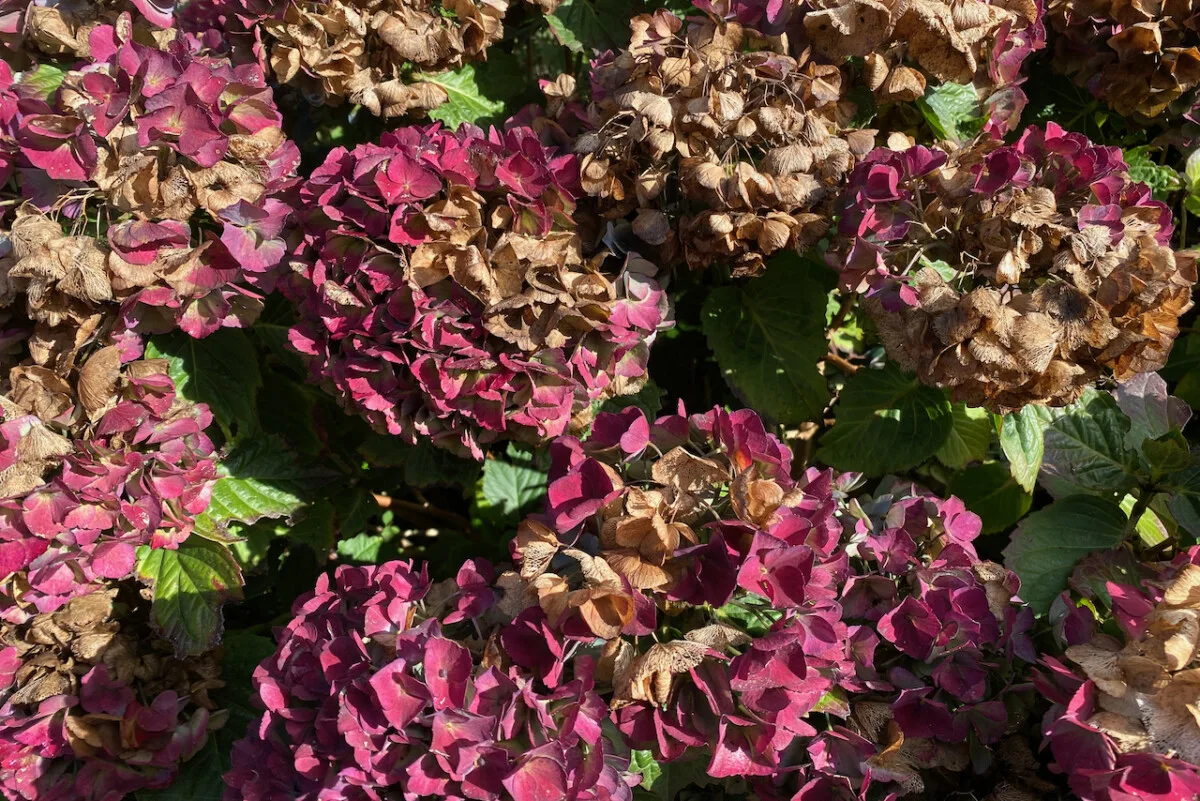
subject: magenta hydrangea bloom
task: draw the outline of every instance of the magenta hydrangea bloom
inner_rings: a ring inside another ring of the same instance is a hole
[[[299,271],[283,288],[297,301],[301,320],[291,331],[292,346],[308,357],[313,378],[379,429],[414,441],[420,437],[481,459],[483,445],[503,438],[539,442],[564,433],[574,414],[611,395],[636,391],[644,381],[649,345],[670,320],[668,303],[650,262],[632,255],[622,261],[603,252],[589,259],[574,219],[579,177],[577,159],[545,147],[529,127],[484,131],[468,125],[453,133],[435,125],[386,133],[379,144],[335,149],[302,187],[304,248],[295,260]]]
[[[9,414],[0,424],[0,468],[5,472],[0,507],[0,576],[22,571],[27,585],[21,599],[41,612],[52,612],[72,598],[92,591],[92,584],[132,576],[137,546],[176,548],[194,529],[196,517],[207,509],[217,474],[213,445],[203,431],[212,421],[207,406],[181,401],[163,363],[137,362],[127,366],[110,400],[95,410],[90,432],[73,441],[54,432],[35,414]],[[29,376],[42,368],[17,368],[14,373],[18,391]],[[82,411],[75,406],[57,417],[60,424]],[[71,430],[82,432],[86,423]]]
[[[620,769],[597,771],[616,747],[599,732],[606,717],[626,748],[647,749],[657,761],[704,761],[709,777],[749,779],[762,798],[856,798],[874,786],[883,795],[953,787],[980,755],[1022,747],[1021,720],[1011,714],[1032,696],[1024,668],[1036,660],[1030,635],[1033,613],[1016,599],[1017,578],[996,564],[979,560],[972,546],[981,522],[955,499],[941,500],[902,485],[873,498],[848,499],[857,478],[812,468],[792,477],[791,453],[751,411],[670,414],[651,423],[640,410],[597,416],[592,439],[560,438],[554,442],[546,512],[524,520],[511,546],[516,567],[498,572],[474,559],[454,579],[427,591],[425,577],[408,564],[341,570],[300,603],[275,655],[259,668],[255,681],[267,713],[242,744],[228,783],[251,799],[387,798],[385,793],[526,801],[542,786],[556,798],[628,798]],[[524,729],[514,749],[507,725],[538,720],[537,736]],[[571,708],[573,729],[555,714]]]
[[[483,601],[473,588],[491,569],[476,559],[459,574],[460,588],[431,587],[427,575],[407,561],[360,568],[343,567],[319,580],[315,591],[297,600],[294,619],[279,635],[279,650],[255,670],[257,696],[266,713],[234,750],[232,771],[226,775],[228,801],[364,801],[391,797],[531,801],[553,798],[586,801],[629,801],[633,796],[624,774],[629,759],[620,759],[601,729],[607,709],[595,691],[585,658],[571,681],[550,685],[540,675],[499,656],[496,641],[482,642],[472,634],[498,613],[493,600]],[[465,596],[476,624],[445,622],[461,618]]]
[[[160,333],[178,328],[198,338],[224,327],[244,327],[256,319],[284,252],[281,230],[290,210],[280,200],[299,161],[298,151],[281,130],[282,119],[260,70],[203,55],[180,38],[163,51],[134,41],[128,14],[113,24],[90,28],[89,58],[64,76],[61,86],[48,96],[39,95],[34,86],[17,85],[0,100],[0,150],[12,154],[21,191],[31,204],[12,225],[15,262],[11,274],[30,295],[29,316],[44,328],[61,326],[64,306],[68,322],[77,324],[98,311],[117,318],[116,332]],[[63,234],[67,218],[93,213],[98,200],[111,223],[103,237]],[[81,286],[52,280],[69,261],[85,273]]]

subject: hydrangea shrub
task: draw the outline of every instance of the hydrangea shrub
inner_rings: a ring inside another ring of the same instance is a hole
[[[856,168],[838,205],[843,215],[829,259],[841,272],[844,288],[865,291],[869,309],[891,358],[929,383],[951,388],[954,399],[999,411],[1017,409],[1028,403],[1068,404],[1102,374],[1122,380],[1163,367],[1178,331],[1178,318],[1189,309],[1196,276],[1194,255],[1171,249],[1174,222],[1169,207],[1153,198],[1149,187],[1132,179],[1119,149],[1095,144],[1050,122],[1045,128],[1031,127],[1011,146],[986,135],[954,153],[918,145],[904,150],[877,149]]]
[[[483,445],[505,438],[539,442],[566,432],[574,413],[588,414],[593,401],[638,390],[644,380],[646,361],[657,331],[670,325],[670,309],[651,263],[633,253],[622,259],[602,250],[592,254],[575,222],[580,173],[576,158],[543,145],[531,129],[520,125],[487,132],[467,125],[454,132],[432,125],[387,133],[379,144],[336,150],[302,187],[304,243],[287,290],[298,303],[300,322],[290,331],[292,346],[307,356],[313,377],[331,390],[348,409],[362,414],[377,428],[413,442],[419,437],[481,459]]]

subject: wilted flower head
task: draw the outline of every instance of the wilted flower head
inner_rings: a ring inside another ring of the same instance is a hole
[[[1169,801],[1182,801],[1200,796],[1200,722],[1195,711],[1200,707],[1200,549],[1193,548],[1167,563],[1138,566],[1145,576],[1140,586],[1100,580],[1106,572],[1113,577],[1127,575],[1119,553],[1098,555],[1072,582],[1075,592],[1064,592],[1051,614],[1059,620],[1058,634],[1067,644],[1064,662],[1048,657],[1038,682],[1045,695],[1057,704],[1046,717],[1045,732],[1054,763],[1051,767],[1066,774],[1073,791],[1084,801],[1119,801],[1130,798],[1159,798]],[[1072,625],[1071,617],[1081,615],[1087,626]]]
[[[9,577],[0,592],[0,787],[8,798],[29,801],[119,801],[137,790],[167,787],[173,780],[180,765],[202,749],[210,731],[222,725],[227,713],[217,710],[208,693],[222,684],[215,652],[181,661],[172,656],[170,644],[156,637],[148,626],[149,604],[130,583],[97,581],[87,585],[87,591],[53,612],[36,613],[25,599],[25,572]]]
[[[203,0],[184,13],[186,26],[198,30],[217,26],[226,34],[242,34],[264,68],[281,83],[295,85],[315,104],[338,105],[347,101],[362,105],[375,115],[390,117],[436,108],[450,98],[439,83],[413,79],[412,73],[434,73],[457,68],[468,62],[487,60],[487,48],[501,38],[508,0],[237,0]]]
[[[579,173],[576,158],[544,147],[530,128],[516,127],[488,132],[466,125],[453,133],[437,126],[405,128],[385,135],[379,144],[336,149],[303,186],[305,250],[287,290],[298,300],[301,320],[291,333],[291,343],[309,358],[313,376],[378,428],[414,441],[418,437],[482,458],[481,445],[500,439],[540,441],[564,433],[574,411],[587,411],[595,400],[636,391],[644,381],[648,349],[657,331],[670,323],[667,302],[650,263],[631,254],[623,263],[603,252],[587,259],[574,218]]]
[[[856,168],[839,206],[843,216],[830,259],[842,272],[844,287],[867,292],[867,303],[891,358],[929,383],[952,388],[954,399],[1000,411],[1035,402],[1063,405],[1072,401],[1103,372],[1120,380],[1162,367],[1178,332],[1178,318],[1191,307],[1191,290],[1196,278],[1193,255],[1171,250],[1172,216],[1165,204],[1152,199],[1150,188],[1132,180],[1118,148],[1099,146],[1050,122],[1045,128],[1029,127],[1013,146],[985,136],[954,153],[918,146],[902,151],[878,149]]]
[[[630,45],[619,53],[602,56],[592,64],[592,103],[587,116],[594,131],[581,135],[574,148],[582,156],[582,189],[596,198],[606,219],[632,218],[632,233],[667,262],[682,258],[694,269],[718,262],[729,264],[739,275],[760,272],[764,258],[784,248],[803,248],[819,240],[828,226],[827,202],[852,165],[874,145],[873,132],[840,133],[841,74],[837,67],[804,62],[770,51],[747,52],[742,26],[700,18],[685,21],[662,9],[633,19]]]
[[[10,50],[5,59],[21,63],[25,57],[22,47],[53,57],[86,58],[91,52],[90,35],[99,26],[116,22],[122,13],[128,13],[141,41],[151,41],[164,49],[175,37],[175,0],[0,0],[0,45]]]
[[[316,596],[302,599],[276,653],[255,673],[259,695],[268,712],[237,750],[229,798],[374,798],[383,791],[490,799],[534,799],[532,781],[549,782],[556,798],[629,798],[601,726],[606,716],[629,748],[649,749],[657,760],[705,760],[709,777],[751,779],[771,799],[785,786],[819,799],[828,788],[882,786],[895,793],[962,785],[973,759],[994,746],[1001,765],[1025,695],[1022,665],[1035,659],[1029,634],[1033,614],[1015,599],[1017,579],[998,565],[978,560],[971,545],[981,522],[953,498],[943,501],[901,486],[874,498],[847,499],[858,477],[810,469],[793,479],[790,451],[749,411],[666,415],[651,423],[638,408],[597,416],[590,439],[563,437],[551,445],[552,464],[546,511],[523,521],[511,546],[516,566],[499,572],[475,559],[454,580],[432,587],[407,563],[338,571],[333,581],[321,579]],[[522,773],[528,742],[552,760]]]
[[[270,289],[271,272],[284,252],[279,234],[288,209],[273,196],[286,188],[299,156],[280,130],[281,118],[261,75],[250,67],[236,67],[174,47],[168,54],[132,41],[128,15],[116,23],[91,30],[91,60],[64,76],[61,86],[45,97],[22,83],[11,89],[18,98],[13,126],[3,127],[16,151],[16,174],[27,203],[10,227],[13,264],[3,293],[6,304],[20,299],[37,328],[29,346],[35,362],[67,374],[76,348],[97,330],[161,333],[177,327],[198,338],[225,326],[244,326],[255,319],[263,303],[251,285]],[[97,234],[96,218],[107,220],[107,230]],[[200,228],[201,212],[216,223]]]
[[[17,367],[11,372],[9,394],[0,398],[5,414],[0,426],[0,575],[22,571],[22,604],[49,613],[106,579],[121,580],[133,574],[137,545],[175,548],[193,532],[196,516],[205,511],[217,476],[212,444],[203,432],[212,419],[207,407],[178,399],[164,361],[138,361],[121,367],[116,345],[90,354],[75,385],[38,366]]]
[[[1049,0],[1046,13],[1057,33],[1053,65],[1121,114],[1144,120],[1176,122],[1185,117],[1196,121],[1195,110],[1200,98],[1200,13],[1192,0],[1167,0],[1155,3],[1125,3],[1108,0]]]
[[[482,638],[496,614],[494,596],[469,611],[476,622],[448,623],[464,592],[471,593],[472,581],[431,588],[426,574],[405,561],[361,568],[343,567],[319,580],[315,592],[296,600],[293,620],[279,635],[279,649],[254,672],[258,699],[267,712],[235,748],[226,797],[230,801],[263,801],[286,798],[298,801],[360,801],[389,797],[532,801],[551,798],[567,801],[631,801],[632,795],[623,775],[629,759],[619,759],[601,729],[606,708],[594,691],[586,668],[572,681],[558,682],[501,657],[505,635]],[[561,652],[562,640],[552,633],[539,646]],[[476,561],[471,572],[489,569]]]

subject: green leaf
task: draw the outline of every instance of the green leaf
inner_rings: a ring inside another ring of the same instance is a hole
[[[302,465],[277,437],[261,437],[236,446],[219,466],[221,477],[214,486],[210,506],[205,514],[217,523],[232,521],[253,523],[263,518],[289,517],[312,499],[312,492],[335,474],[320,465]]]
[[[953,475],[948,486],[948,492],[962,500],[969,510],[980,516],[983,524],[982,533],[988,534],[1003,531],[1019,521],[1030,509],[1033,496],[1019,484],[1005,465],[996,461],[968,468]]]
[[[1153,547],[1160,544],[1168,539],[1170,535],[1166,527],[1154,511],[1146,509],[1135,525],[1135,529],[1144,544],[1148,547]],[[1136,504],[1136,497],[1130,494],[1125,496],[1120,505],[1127,518],[1131,515]]]
[[[372,434],[359,446],[358,453],[372,465],[379,467],[402,467],[404,471],[404,481],[408,486],[423,488],[435,485],[472,485],[479,475],[479,463],[458,456],[425,440],[420,441],[414,445],[408,445],[398,437],[381,434]]]
[[[1137,483],[1134,473],[1136,466],[1134,455],[1125,449],[1124,440],[1131,427],[1130,420],[1110,394],[1089,388],[1079,400],[1064,409],[1045,430],[1043,467],[1041,473],[1041,483],[1056,498],[1081,493],[1121,497]]]
[[[38,97],[48,100],[51,95],[58,90],[66,74],[64,70],[54,65],[42,62],[32,69],[21,74],[19,82],[24,87],[31,88]]]
[[[953,416],[953,426],[950,434],[935,454],[942,463],[951,468],[961,468],[972,462],[981,461],[987,456],[994,431],[992,415],[986,410],[957,403],[952,406]]]
[[[561,44],[573,51],[580,53],[619,48],[629,41],[633,3],[629,0],[565,0],[553,13],[545,15],[551,31]]]
[[[1141,447],[1144,440],[1158,438],[1176,429],[1182,430],[1192,416],[1191,410],[1184,401],[1169,394],[1166,381],[1156,373],[1142,373],[1118,385],[1114,393],[1118,406],[1130,418],[1131,426],[1125,438],[1126,449],[1136,450]]]
[[[456,129],[463,123],[481,124],[500,117],[505,110],[505,100],[521,87],[519,82],[506,81],[500,73],[510,73],[501,55],[495,58],[489,52],[489,61],[477,70],[477,65],[467,64],[456,71],[437,74],[422,73],[415,75],[414,79],[440,86],[448,95],[450,100],[428,113],[429,118],[442,122],[450,129]],[[487,70],[487,79],[482,73]]]
[[[1131,179],[1147,184],[1153,191],[1155,199],[1166,200],[1171,193],[1184,187],[1184,182],[1179,172],[1172,167],[1156,163],[1153,158],[1152,151],[1157,152],[1160,148],[1148,145],[1125,149],[1122,155],[1129,168],[1129,175]]]
[[[1164,482],[1164,487],[1169,493],[1167,508],[1179,526],[1195,540],[1200,540],[1200,460],[1193,459],[1192,465],[1188,468],[1169,475]]]
[[[750,406],[775,422],[796,424],[819,417],[829,400],[826,380],[818,370],[818,363],[827,351],[824,323],[825,296],[834,283],[834,274],[822,265],[790,253],[772,260],[764,276],[739,287],[721,287],[712,291],[702,309],[703,329],[718,364],[730,387]]]
[[[226,547],[203,538],[190,536],[175,550],[139,546],[137,553],[137,573],[153,590],[152,622],[156,630],[174,644],[177,655],[181,657],[198,654],[215,647],[220,640],[223,626],[222,605],[228,600],[241,599],[243,581],[239,565]]]
[[[938,138],[958,142],[972,137],[982,129],[982,118],[980,114],[980,105],[977,93],[973,86],[950,83],[945,83],[929,87],[923,97],[917,100],[917,104],[928,124]]]
[[[1188,333],[1177,340],[1172,350],[1167,365],[1159,372],[1162,377],[1174,385],[1173,394],[1185,401],[1193,408],[1200,408],[1200,335]],[[1196,210],[1200,214],[1200,207]]]
[[[848,379],[836,408],[837,420],[823,438],[816,458],[841,470],[862,472],[873,475],[905,470],[924,462],[942,447],[955,424],[951,405],[943,391],[920,383],[915,376],[901,372],[894,364],[889,363],[881,370],[860,370]]]
[[[374,564],[378,562],[381,548],[386,544],[383,536],[361,533],[351,538],[339,540],[337,544],[337,551],[340,561],[357,564]]]
[[[1093,552],[1114,547],[1121,542],[1127,517],[1115,500],[1085,495],[1076,495],[1057,501],[1045,508],[1026,517],[1019,525],[1004,553],[1006,567],[1017,573],[1021,581],[1021,596],[1039,615],[1047,612],[1053,600],[1067,585],[1067,579],[1079,560]]]
[[[518,515],[542,499],[547,485],[547,477],[545,472],[529,467],[494,459],[484,463],[481,487],[481,495],[488,507],[505,516],[513,516]]]
[[[152,338],[147,347],[147,357],[168,359],[169,371],[180,397],[208,405],[214,417],[227,432],[234,431],[241,435],[251,432],[258,427],[256,398],[262,382],[257,353],[244,332],[232,329],[222,329],[208,337],[195,339],[181,332]]]
[[[630,755],[631,759],[630,766],[630,772],[640,775],[641,779],[640,787],[646,790],[653,790],[656,782],[662,775],[662,768],[654,758],[652,752],[645,750],[633,750]]]
[[[1033,492],[1041,467],[1044,453],[1044,431],[1053,418],[1053,413],[1041,406],[1030,405],[1019,411],[1004,416],[1000,427],[999,442],[1010,464],[1010,470],[1017,483],[1028,492]]]
[[[1157,481],[1167,475],[1187,469],[1191,464],[1192,460],[1188,442],[1177,429],[1154,439],[1147,439],[1143,441],[1141,452],[1149,468],[1152,480]]]

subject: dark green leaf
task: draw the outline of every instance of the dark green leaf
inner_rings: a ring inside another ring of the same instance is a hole
[[[520,514],[542,499],[546,489],[547,479],[545,472],[533,468],[493,459],[484,463],[481,487],[481,495],[487,506],[505,516],[511,516]]]
[[[1131,426],[1124,442],[1128,450],[1138,450],[1144,440],[1157,438],[1175,429],[1183,429],[1191,417],[1191,410],[1184,401],[1169,394],[1165,380],[1155,373],[1142,373],[1117,386],[1114,395],[1121,410],[1130,418]]]
[[[147,347],[147,357],[169,360],[169,371],[180,396],[195,402],[207,404],[216,420],[228,430],[244,435],[257,427],[256,397],[262,383],[256,351],[244,332],[231,329],[222,329],[204,339],[195,339],[180,332],[152,338]]]
[[[177,775],[168,787],[156,790],[143,789],[136,792],[136,801],[222,801],[225,786],[222,776],[227,769],[217,737],[211,733],[204,746],[190,759],[182,764]]]
[[[1029,511],[1033,497],[1020,486],[1005,465],[995,462],[970,467],[953,475],[948,486],[949,493],[960,498],[968,509],[980,516],[985,534],[1003,531],[1017,522]]]
[[[1006,566],[1017,573],[1021,581],[1021,596],[1039,614],[1045,614],[1054,598],[1067,586],[1067,579],[1078,560],[1093,552],[1114,547],[1122,541],[1127,518],[1115,500],[1086,495],[1076,495],[1058,501],[1043,509],[1028,516],[1021,522],[1004,552]]]
[[[1121,497],[1136,484],[1134,455],[1126,450],[1124,440],[1131,427],[1129,419],[1110,394],[1089,389],[1078,401],[1062,410],[1045,431],[1044,444],[1045,450],[1040,480],[1044,487],[1057,498],[1082,493]]]
[[[835,410],[837,417],[835,425],[823,436],[817,458],[825,463],[842,470],[863,472],[872,475],[904,470],[916,466],[931,457],[946,441],[953,427],[953,412],[944,391],[923,384],[890,363],[880,370],[860,370],[848,380]]]
[[[644,386],[635,394],[613,397],[604,402],[600,411],[611,412],[618,412],[631,406],[635,406],[643,411],[649,420],[653,421],[663,407],[663,400],[666,394],[653,380],[647,380]]]
[[[1010,470],[1017,483],[1028,492],[1033,492],[1042,464],[1044,452],[1044,431],[1053,418],[1053,414],[1043,406],[1030,405],[1019,411],[1005,415],[1001,425],[999,439],[1002,448],[1010,464]]]
[[[373,433],[359,448],[359,452],[371,465],[379,467],[403,467],[406,485],[421,488],[436,485],[469,485],[475,481],[479,473],[479,463],[455,455],[426,441],[421,441],[414,445],[408,445],[398,437]]]
[[[828,403],[827,383],[818,370],[818,363],[827,352],[824,322],[826,295],[833,283],[833,273],[822,265],[790,253],[771,260],[765,275],[741,287],[720,287],[711,292],[702,311],[704,333],[728,385],[751,407],[776,422],[795,424],[817,418]]]
[[[222,476],[213,488],[211,505],[206,513],[214,522],[238,521],[250,524],[263,518],[276,518],[290,516],[311,500],[315,489],[330,480],[334,474],[326,468],[313,464],[301,464],[279,439],[274,437],[262,437],[243,443],[230,452],[219,467]]]
[[[190,537],[175,550],[142,546],[138,548],[137,574],[153,589],[152,622],[161,635],[173,643],[179,656],[199,654],[215,646],[220,640],[223,624],[221,607],[228,600],[235,600],[241,597],[243,581],[239,566],[227,548],[204,538]]]
[[[1123,156],[1129,168],[1129,175],[1132,180],[1145,183],[1152,189],[1156,199],[1166,200],[1171,193],[1184,187],[1184,182],[1179,172],[1173,167],[1155,162],[1153,156],[1161,149],[1146,145],[1144,146],[1124,149]]]
[[[953,426],[950,434],[936,453],[937,458],[949,468],[961,468],[973,462],[981,461],[987,456],[994,432],[994,425],[991,412],[956,402],[953,406]]]
[[[629,42],[633,3],[629,0],[565,0],[553,13],[545,15],[551,31],[561,44],[576,52],[586,53],[619,48]]]

